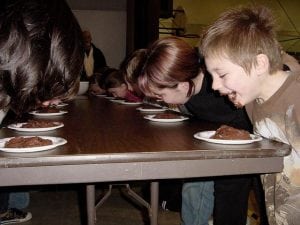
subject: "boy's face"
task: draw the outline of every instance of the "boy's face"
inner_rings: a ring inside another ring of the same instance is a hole
[[[247,74],[244,69],[240,66],[234,63],[227,58],[222,56],[217,57],[206,57],[205,61],[206,63],[207,69],[213,77],[212,89],[219,91],[221,95],[227,95],[229,99],[233,102],[236,107],[241,107],[251,102],[259,96],[260,84],[258,77],[255,72],[255,69],[251,69],[250,74]]]
[[[188,82],[179,82],[176,87],[172,88],[151,88],[151,90],[154,94],[154,97],[160,99],[169,104],[185,104],[189,99],[189,97],[187,97],[188,89],[189,91],[189,86]]]

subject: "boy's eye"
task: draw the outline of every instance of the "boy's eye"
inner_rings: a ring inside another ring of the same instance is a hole
[[[221,78],[223,78],[228,74],[223,74],[218,76]]]

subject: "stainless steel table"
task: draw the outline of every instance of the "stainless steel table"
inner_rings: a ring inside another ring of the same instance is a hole
[[[0,138],[12,136],[29,135],[59,136],[69,140],[67,144],[52,150],[42,152],[17,154],[13,153],[0,153],[0,186],[83,183],[87,185],[88,225],[95,224],[95,208],[94,183],[99,182],[146,180],[151,181],[151,208],[150,213],[151,225],[157,224],[158,197],[158,183],[160,179],[218,176],[241,174],[270,173],[283,171],[283,157],[291,152],[289,146],[281,143],[265,140],[247,145],[224,145],[207,143],[193,138],[193,134],[199,131],[215,129],[220,125],[191,120],[170,124],[166,124],[148,121],[143,118],[144,114],[136,110],[137,106],[117,104],[100,97],[82,97],[71,101],[65,109],[68,113],[51,119],[62,121],[65,126],[58,130],[32,134],[17,132],[3,127],[0,131]]]

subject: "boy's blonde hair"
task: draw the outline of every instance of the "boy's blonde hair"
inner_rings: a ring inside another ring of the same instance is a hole
[[[269,72],[271,74],[282,68],[281,52],[281,48],[279,43],[276,38],[275,29],[275,19],[272,14],[271,10],[263,6],[255,6],[253,7],[240,7],[229,10],[220,15],[220,17],[211,25],[208,28],[203,34],[200,46],[200,50],[204,57],[211,56],[220,56],[220,55],[228,57],[231,61],[241,66],[249,74],[252,66],[256,64],[256,56],[259,54],[265,54],[269,60]]]

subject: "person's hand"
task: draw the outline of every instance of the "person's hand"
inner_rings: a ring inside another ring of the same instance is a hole
[[[53,99],[46,101],[42,102],[41,106],[44,107],[48,107],[53,105],[57,105],[62,102],[61,101],[60,99]]]

